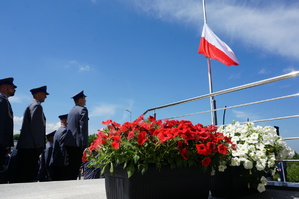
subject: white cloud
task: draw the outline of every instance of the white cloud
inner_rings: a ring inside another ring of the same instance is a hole
[[[247,111],[246,112],[242,111],[238,111],[234,110],[231,112],[233,112],[236,118],[241,119],[240,121],[247,121],[247,120],[251,121],[259,119],[259,117]],[[240,120],[235,119],[238,121]]]
[[[241,40],[245,45],[257,47],[264,50],[264,51],[299,60],[298,54],[299,50],[299,42],[298,38],[299,32],[299,5],[295,0],[294,3],[283,1],[268,1],[265,3],[262,1],[249,1],[243,2],[235,0],[226,1],[218,0],[206,2],[206,7],[208,23],[211,28],[220,38],[224,38],[224,34],[231,37],[231,41],[223,40],[228,44],[239,41],[235,39]],[[203,22],[203,12],[201,1],[195,0],[132,0],[127,2],[132,3],[141,11],[165,21],[192,25],[194,27],[199,30],[198,33],[200,36]]]
[[[268,74],[270,72],[268,71],[264,68],[263,68],[257,73],[260,74]]]
[[[23,116],[21,117],[14,116],[14,134],[19,134],[20,132],[21,127],[23,119]]]
[[[117,105],[111,104],[101,104],[101,105],[94,107],[93,107],[89,116],[91,117],[100,116],[110,117],[114,115],[115,115],[117,107]]]
[[[84,64],[79,62],[75,60],[71,60],[67,63],[66,67],[69,68],[77,68],[79,72],[88,71],[92,70],[91,69],[91,68],[88,64]]]
[[[46,134],[55,131],[53,130],[57,130],[60,126],[61,125],[60,122],[56,122],[58,123],[47,123],[46,126]]]
[[[23,95],[18,95],[17,92],[17,90],[15,96],[11,97],[8,98],[11,104],[12,103],[21,103],[25,101],[30,101],[28,100],[32,99],[27,96]]]
[[[20,134],[20,130],[22,125],[23,120],[23,116],[21,117],[14,116],[14,134]],[[46,126],[46,132],[49,133],[53,131],[58,129],[60,126],[60,122],[56,122],[58,123],[47,123]]]
[[[80,65],[79,67],[79,71],[90,71],[90,66],[88,65]]]
[[[230,80],[233,79],[240,79],[241,77],[241,72],[237,73],[231,73],[233,74],[229,75],[228,79]]]

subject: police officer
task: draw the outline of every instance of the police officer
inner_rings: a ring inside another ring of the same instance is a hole
[[[44,115],[43,108],[41,105],[49,94],[47,91],[47,86],[43,86],[29,90],[33,96],[33,101],[29,104],[24,113],[23,120],[19,140],[17,145],[18,153],[17,182],[30,182],[37,181],[38,166],[38,162],[40,154],[44,151],[45,147],[45,143],[46,119]]]
[[[7,166],[5,162],[8,156],[7,156],[10,151],[10,148],[14,145],[13,142],[13,113],[10,102],[8,100],[9,97],[14,96],[17,86],[15,86],[13,82],[14,78],[9,77],[11,78],[0,79],[0,173],[1,171],[0,178],[0,183],[2,182],[6,182],[6,179],[2,179],[4,178],[4,170],[5,172]]]
[[[52,179],[52,171],[49,164],[50,164],[50,161],[53,149],[53,141],[56,130],[47,134],[46,137],[47,139],[46,148],[42,154],[41,153],[39,164],[38,180],[41,181],[51,181]]]
[[[86,97],[83,90],[72,97],[75,103],[75,105],[70,111],[68,115],[68,122],[66,135],[65,140],[65,146],[68,154],[69,160],[69,164],[67,170],[68,180],[75,180],[79,176],[80,166],[81,168],[83,150],[87,147],[88,143],[88,111],[86,107],[85,108],[86,102]]]
[[[65,149],[64,142],[66,133],[67,123],[67,118],[68,114],[63,114],[65,115],[60,115],[58,116],[60,120],[61,125],[56,132],[54,136],[53,145],[53,150],[50,162],[50,166],[52,173],[52,179],[53,181],[58,180],[66,180],[66,165],[68,165],[68,157]]]

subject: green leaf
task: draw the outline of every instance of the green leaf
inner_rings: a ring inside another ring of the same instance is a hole
[[[114,173],[114,166],[112,161],[110,164],[110,173]]]
[[[139,159],[140,159],[140,155],[139,157],[136,153],[133,158],[135,163],[136,164],[137,164]]]
[[[135,170],[134,164],[130,164],[130,165],[127,169],[128,178],[130,178],[133,174]]]

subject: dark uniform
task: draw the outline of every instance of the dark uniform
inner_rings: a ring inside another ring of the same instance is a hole
[[[54,131],[46,135],[48,141],[46,144],[46,148],[42,154],[41,153],[39,164],[38,180],[41,181],[51,181],[52,179],[52,171],[50,167],[50,161],[53,149],[53,138],[56,131]]]
[[[68,122],[66,135],[65,140],[65,145],[69,158],[69,164],[67,169],[67,173],[69,180],[75,180],[79,176],[80,166],[81,168],[83,150],[88,146],[88,111],[85,105],[85,96],[82,90],[81,92],[72,97],[76,104],[71,110],[68,115]]]
[[[7,182],[6,175],[7,165],[9,158],[8,152],[9,153],[10,152],[10,148],[14,145],[13,142],[13,113],[10,102],[8,101],[8,97],[13,96],[15,91],[15,90],[11,91],[11,93],[9,93],[5,94],[1,92],[3,86],[6,85],[11,85],[13,90],[14,89],[18,87],[13,84],[13,78],[6,78],[0,80],[0,84],[1,88],[0,93],[0,183],[4,183]]]
[[[17,145],[18,153],[18,158],[17,181],[20,182],[30,182],[37,181],[38,166],[38,162],[40,154],[44,151],[45,147],[45,141],[46,121],[41,104],[49,93],[47,93],[47,86],[37,88],[29,90],[35,98],[29,105],[26,109],[23,117],[23,121],[20,134],[19,140]]]
[[[50,162],[50,165],[52,173],[52,180],[65,180],[67,179],[66,174],[66,167],[68,164],[68,158],[64,143],[67,128],[66,125],[66,121],[65,121],[65,125],[61,125],[54,135],[53,146],[53,150]],[[67,120],[67,114],[63,115],[60,115],[59,117],[61,121],[65,120]]]

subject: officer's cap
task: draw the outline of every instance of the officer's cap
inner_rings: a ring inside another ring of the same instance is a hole
[[[67,119],[68,114],[63,114],[65,115],[60,115],[58,116],[60,120]]]
[[[8,78],[0,79],[0,85],[8,84],[11,85],[15,88],[17,88],[16,84],[15,86],[13,82],[14,80],[14,78],[10,77]]]
[[[84,91],[83,90],[81,91],[72,97],[74,100],[75,100],[82,97],[86,97],[88,96],[84,95]]]
[[[54,136],[54,135],[56,132],[56,130],[55,130],[51,132],[46,135],[47,138]]]
[[[47,86],[43,86],[41,87],[35,88],[30,90],[30,93],[31,91],[32,95],[38,93],[39,92],[43,92],[47,94],[45,95],[49,95],[49,93],[47,91]]]

